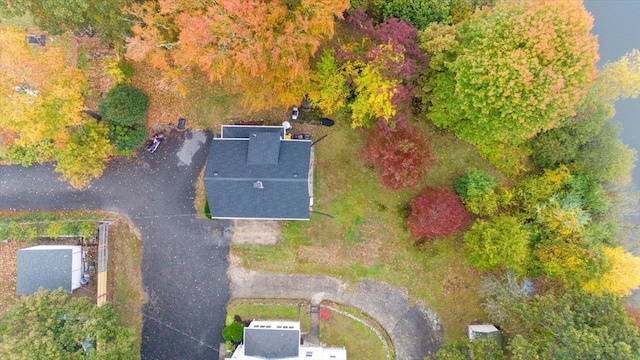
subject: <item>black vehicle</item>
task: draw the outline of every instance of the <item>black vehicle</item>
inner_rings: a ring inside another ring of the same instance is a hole
[[[158,148],[160,144],[164,138],[164,134],[162,133],[158,133],[153,136],[147,147],[147,150],[152,153],[154,153]]]

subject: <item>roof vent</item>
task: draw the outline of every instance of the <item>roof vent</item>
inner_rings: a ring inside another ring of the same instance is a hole
[[[293,173],[293,177],[296,178],[298,177],[298,174],[297,173]]]
[[[264,187],[263,188],[263,183],[261,181],[257,181],[253,183],[253,187],[259,189],[263,189]]]

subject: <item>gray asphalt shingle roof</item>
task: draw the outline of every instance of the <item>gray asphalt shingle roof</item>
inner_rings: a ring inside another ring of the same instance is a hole
[[[73,250],[68,248],[60,249],[30,250],[28,247],[27,249],[18,250],[17,257],[17,295],[27,295],[35,293],[41,287],[52,291],[62,287],[69,295],[72,291],[72,273],[73,261],[72,256]]]
[[[248,135],[242,138],[217,138],[212,141],[204,179],[208,202],[212,217],[217,218],[287,219],[309,220],[309,186],[308,182],[311,150],[311,140],[282,140],[281,135],[285,133],[282,128],[252,126],[239,127],[236,135]],[[233,133],[234,127],[224,126],[223,135]]]
[[[269,359],[281,359],[293,357],[298,357],[299,351],[300,331],[292,329],[263,329],[245,328],[243,343],[245,347],[244,354],[247,356],[254,356]]]

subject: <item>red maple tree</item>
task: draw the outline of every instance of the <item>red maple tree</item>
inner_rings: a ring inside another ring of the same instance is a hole
[[[470,219],[470,214],[465,208],[457,194],[451,190],[447,189],[437,189],[425,187],[420,194],[411,201],[411,213],[407,221],[407,226],[411,233],[412,237],[421,240],[431,240],[438,237],[445,237],[454,233],[464,226],[467,225]]]
[[[420,184],[422,178],[429,170],[432,158],[431,148],[419,131],[411,126],[403,122],[397,124],[395,128],[389,127],[385,121],[379,121],[375,127],[371,129],[359,154],[360,160],[366,164],[376,168],[382,185],[391,190],[396,190],[402,188],[417,188]]]

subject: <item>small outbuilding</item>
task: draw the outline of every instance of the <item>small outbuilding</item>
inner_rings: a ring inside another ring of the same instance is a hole
[[[481,339],[488,338],[493,339],[499,344],[501,344],[501,333],[498,328],[491,324],[481,324],[477,325],[468,325],[468,336],[471,341],[477,339]]]
[[[18,250],[17,258],[17,295],[29,295],[37,292],[40,287],[53,291],[61,287],[69,294],[74,290],[81,286],[82,272],[82,246],[78,245],[40,245]]]

